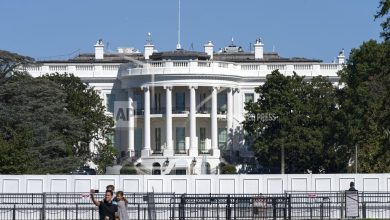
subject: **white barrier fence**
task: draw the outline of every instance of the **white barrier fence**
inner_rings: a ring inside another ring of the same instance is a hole
[[[317,174],[255,175],[196,175],[190,176],[168,175],[70,175],[0,175],[0,193],[31,193],[54,192],[89,192],[90,189],[98,189],[103,192],[106,186],[110,184],[114,185],[117,190],[122,190],[129,193],[158,192],[166,192],[194,194],[222,193],[227,194],[278,193],[282,193],[286,191],[340,191],[347,190],[351,181],[355,182],[356,188],[360,191],[390,191],[390,173],[384,174]]]

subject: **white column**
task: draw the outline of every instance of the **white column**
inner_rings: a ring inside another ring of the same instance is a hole
[[[227,127],[226,125],[227,131],[227,138],[228,138],[227,142],[227,146],[229,150],[231,150],[232,142],[232,137],[234,133],[233,122],[233,90],[232,88],[228,88],[227,91]]]
[[[190,91],[190,111],[189,115],[190,121],[190,143],[189,156],[197,156],[198,154],[197,140],[196,133],[196,94],[195,89],[198,87],[194,86],[191,86],[189,87]]]
[[[164,88],[166,92],[166,124],[165,128],[166,132],[166,148],[163,153],[165,157],[166,156],[173,156],[174,152],[173,150],[172,137],[172,87],[170,86],[164,86]]]
[[[148,86],[146,86],[141,88],[144,92],[144,146],[141,153],[142,157],[146,157],[150,155],[151,148],[150,143],[150,91]]]
[[[135,120],[134,113],[135,107],[133,101],[133,91],[134,90],[130,89],[128,91],[128,111],[129,115],[128,122],[128,147],[129,157],[131,157],[135,156],[134,149],[135,151],[134,144],[134,138]]]
[[[217,115],[217,92],[218,88],[216,87],[212,87],[212,98],[211,103],[212,101],[211,112],[211,145],[212,155],[215,156],[220,156],[220,152],[218,148],[218,134]]]

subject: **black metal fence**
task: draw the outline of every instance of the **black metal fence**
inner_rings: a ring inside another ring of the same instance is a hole
[[[129,203],[127,209],[129,218],[138,220],[145,219],[173,220],[218,219],[234,220],[241,219],[345,219],[346,201],[345,192],[289,192],[281,194],[169,194],[150,193],[146,194],[140,193],[124,194]],[[91,201],[88,193],[43,193],[41,194],[0,194],[0,220],[7,220],[88,220],[98,219],[98,211]],[[359,212],[359,219],[390,219],[390,192],[359,192],[358,196]],[[103,199],[103,194],[96,194],[97,199]]]

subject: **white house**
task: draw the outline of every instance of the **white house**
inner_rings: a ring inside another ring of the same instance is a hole
[[[27,67],[28,72],[34,76],[56,72],[62,73],[66,72],[74,74],[98,90],[107,107],[107,114],[113,115],[116,120],[115,133],[112,138],[116,147],[120,150],[122,158],[134,161],[140,171],[152,174],[199,174],[216,173],[219,162],[240,157],[250,157],[252,154],[245,144],[241,123],[244,119],[244,103],[257,98],[254,88],[263,83],[267,74],[277,69],[283,74],[290,75],[295,71],[299,75],[304,75],[308,78],[320,75],[327,76],[335,83],[338,79],[337,73],[346,59],[341,52],[334,63],[324,63],[320,60],[301,58],[284,58],[275,52],[264,52],[264,44],[259,40],[255,40],[254,51],[244,52],[241,47],[232,44],[216,52],[211,41],[204,45],[204,52],[188,51],[180,49],[158,53],[150,40],[145,44],[143,54],[133,48],[119,48],[117,53],[105,54],[103,42],[99,40],[95,45],[95,53],[79,55],[73,59],[57,61],[42,61],[40,66]]]

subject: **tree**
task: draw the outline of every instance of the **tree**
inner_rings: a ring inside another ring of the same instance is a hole
[[[364,43],[358,49],[353,49],[346,67],[339,73],[340,77],[340,82],[345,86],[339,91],[340,109],[339,119],[343,124],[342,129],[340,131],[339,145],[342,145],[349,149],[351,157],[351,162],[354,166],[350,166],[350,171],[354,170],[356,164],[355,157],[355,145],[358,145],[358,172],[389,172],[390,170],[390,115],[390,102],[389,98],[390,92],[390,68],[388,64],[390,63],[390,42],[386,41],[381,43],[372,40]]]
[[[105,174],[106,168],[107,166],[111,166],[114,165],[116,159],[116,155],[118,155],[118,152],[116,148],[112,146],[110,139],[107,139],[106,142],[102,143],[103,142],[98,142],[96,146],[96,151],[97,152],[93,153],[92,159],[93,157],[93,162],[97,165],[99,174]]]
[[[104,159],[100,163],[99,158],[115,157],[116,153],[108,143],[103,141],[106,134],[112,132],[113,122],[112,118],[105,115],[105,109],[98,93],[91,87],[72,74],[52,74],[37,78],[30,77],[24,70],[25,65],[35,65],[32,58],[27,57],[5,51],[0,51],[0,153],[4,152],[0,157],[2,168],[0,172],[5,173],[66,173],[91,160],[97,161],[102,166],[109,163]],[[89,147],[92,142],[98,151],[92,153]],[[13,161],[25,161],[25,163],[7,163]],[[101,152],[104,156],[96,156]],[[106,167],[100,167],[101,171]]]
[[[34,60],[30,57],[24,56],[14,53],[8,52],[9,51],[0,50],[0,84],[4,83],[7,79],[14,75],[26,74],[24,70],[23,72],[23,66],[27,65],[32,64]]]
[[[322,172],[333,172],[336,166],[331,159],[335,157],[337,151],[332,142],[332,117],[336,111],[336,101],[335,90],[329,80],[323,77],[317,77],[312,79],[312,81],[306,81],[295,73],[291,76],[285,76],[275,71],[266,77],[266,82],[255,90],[259,95],[259,99],[255,102],[247,103],[245,108],[248,112],[244,123],[244,127],[248,137],[254,138],[253,144],[253,148],[261,165],[270,169],[280,168],[282,151],[284,151],[286,168],[286,173],[302,173],[310,170],[315,173]]]
[[[390,0],[380,0],[379,7],[378,5],[379,12],[378,10],[374,17],[377,19],[385,17],[388,13],[390,8]],[[381,24],[383,30],[381,33],[381,35],[385,40],[386,41],[390,39],[390,17],[386,17],[384,21]]]
[[[42,76],[43,79],[47,79],[57,83],[66,94],[65,103],[68,111],[81,122],[84,133],[78,143],[79,154],[84,156],[84,160],[94,159],[88,156],[96,156],[96,154],[90,154],[89,143],[96,143],[95,146],[99,153],[107,153],[104,148],[104,146],[110,148],[109,145],[104,144],[104,142],[100,143],[106,135],[112,132],[114,124],[112,117],[105,115],[105,108],[99,95],[95,89],[87,84],[81,81],[81,79],[71,74],[64,73],[66,74],[53,73]],[[110,156],[112,157],[116,156],[116,154]],[[96,164],[105,164],[99,162]],[[101,170],[106,168],[98,168]],[[109,151],[113,153],[115,151]]]
[[[23,77],[13,78],[0,86],[0,131],[2,139],[0,142],[2,151],[0,162],[0,173],[33,173],[37,174],[56,173],[66,173],[84,163],[76,147],[78,142],[83,135],[81,122],[71,115],[65,106],[65,101],[66,95],[55,83],[48,80],[34,78],[27,76],[21,76]],[[9,163],[12,161],[17,161],[17,163]]]

